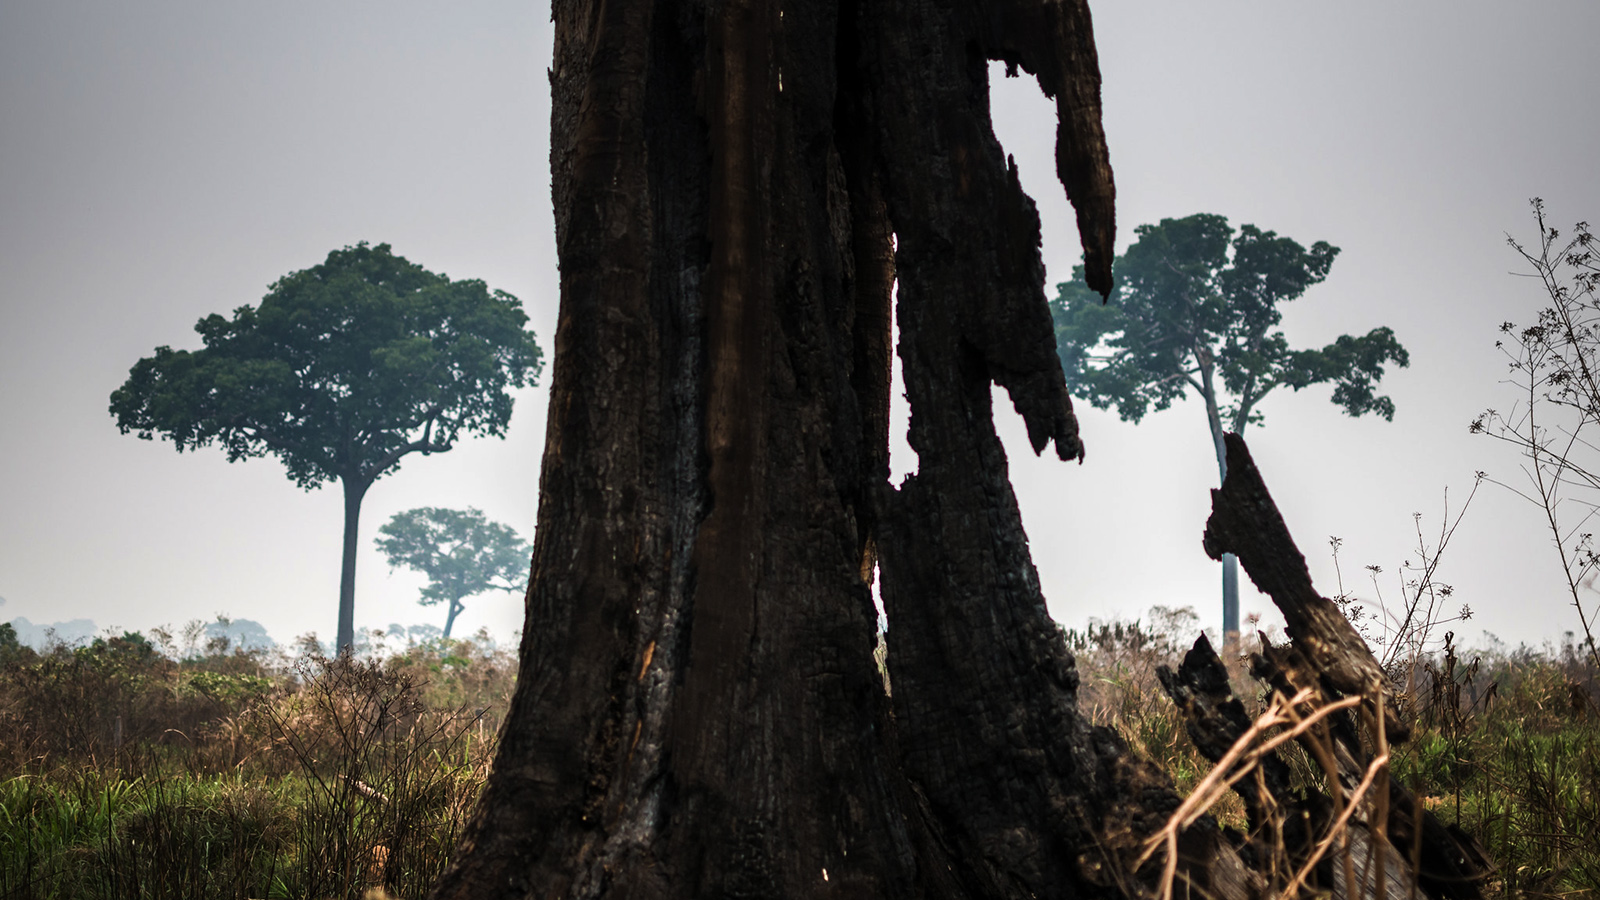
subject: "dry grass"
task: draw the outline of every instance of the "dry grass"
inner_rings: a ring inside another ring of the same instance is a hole
[[[381,659],[332,659],[308,653],[290,661],[214,647],[206,654],[177,663],[136,634],[42,654],[12,651],[0,681],[0,726],[18,737],[0,744],[0,898],[361,898],[379,890],[396,897],[421,897],[441,871],[484,780],[499,717],[509,698],[516,666],[511,655],[469,640],[413,647]]]
[[[1436,652],[1417,654],[1411,666],[1394,668],[1404,711],[1415,732],[1408,743],[1385,747],[1386,774],[1404,784],[1447,825],[1458,827],[1480,843],[1497,867],[1487,887],[1489,896],[1513,898],[1600,897],[1600,786],[1600,678],[1583,639],[1573,637],[1560,647],[1462,650],[1450,635]],[[1180,813],[1185,821],[1207,812],[1225,827],[1246,831],[1244,804],[1225,785],[1246,776],[1265,742],[1281,742],[1296,724],[1246,672],[1240,657],[1253,648],[1234,646],[1222,652],[1236,693],[1258,722],[1233,759],[1215,767],[1194,751],[1177,709],[1161,690],[1152,672],[1159,663],[1176,666],[1193,635],[1189,617],[1157,609],[1147,622],[1101,623],[1063,634],[1077,657],[1081,677],[1080,706],[1095,722],[1116,728],[1132,745],[1171,774],[1186,802]],[[1299,748],[1285,745],[1295,788],[1323,790],[1329,780],[1321,764]]]
[[[309,653],[288,661],[221,649],[177,663],[135,634],[42,655],[14,652],[0,662],[0,862],[0,898],[225,898],[421,896],[440,870],[480,788],[516,670],[513,655],[471,641],[396,649],[379,659],[334,661]],[[1402,694],[1416,736],[1391,750],[1388,769],[1438,815],[1476,838],[1500,866],[1489,887],[1496,897],[1600,896],[1600,723],[1596,671],[1577,640],[1559,648],[1463,651],[1452,642],[1408,668]],[[1245,774],[1265,741],[1283,741],[1296,721],[1245,673],[1241,658],[1251,646],[1224,649],[1236,693],[1259,720],[1251,744],[1215,768],[1193,749],[1177,711],[1153,676],[1157,664],[1175,665],[1193,637],[1193,613],[1157,610],[1147,622],[1099,624],[1063,635],[1079,661],[1081,709],[1170,772],[1187,802],[1185,819],[1204,811],[1235,830],[1248,828],[1243,803],[1225,786]],[[1312,756],[1285,744],[1296,787],[1322,789],[1328,774]]]

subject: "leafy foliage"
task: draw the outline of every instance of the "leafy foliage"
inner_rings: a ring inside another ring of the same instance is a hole
[[[361,244],[332,252],[323,264],[283,277],[257,307],[239,306],[231,320],[213,313],[196,324],[205,349],[189,351],[162,346],[134,365],[125,384],[111,395],[110,410],[120,430],[152,441],[158,433],[182,450],[218,443],[231,461],[273,454],[285,464],[289,478],[305,490],[339,479],[345,491],[345,530],[337,646],[346,651],[352,646],[357,520],[366,489],[408,454],[447,452],[462,434],[504,436],[514,405],[508,389],[534,383],[542,365],[541,353],[517,298],[474,280],[451,281],[393,254],[388,244]]]
[[[20,643],[18,639],[16,630],[11,622],[0,624],[0,665],[18,659],[25,658],[25,654],[31,655],[31,649]]]
[[[1082,267],[1075,269],[1073,280],[1059,285],[1059,297],[1052,303],[1060,356],[1069,385],[1099,409],[1115,408],[1124,420],[1138,423],[1150,410],[1162,411],[1191,390],[1204,398],[1215,373],[1233,402],[1219,410],[1236,432],[1261,418],[1255,406],[1271,390],[1285,386],[1297,391],[1315,384],[1334,383],[1333,402],[1354,417],[1371,412],[1392,420],[1393,400],[1374,392],[1388,362],[1404,367],[1410,359],[1389,328],[1376,328],[1363,337],[1344,335],[1321,349],[1292,349],[1280,329],[1281,307],[1326,278],[1339,249],[1319,240],[1308,250],[1294,240],[1247,224],[1235,231],[1221,215],[1201,214],[1138,227],[1136,242],[1115,262],[1113,296],[1105,303],[1084,283]]]
[[[377,544],[393,568],[405,567],[425,574],[431,581],[421,592],[420,603],[427,606],[447,602],[450,609],[443,634],[447,639],[465,598],[491,590],[522,591],[529,558],[527,545],[511,527],[490,521],[476,508],[463,510],[427,507],[400,512],[381,528]]]
[[[389,246],[360,244],[330,253],[325,263],[280,278],[258,307],[240,306],[231,319],[214,313],[196,324],[205,349],[190,352],[163,346],[134,366],[126,383],[112,394],[110,410],[121,431],[149,440],[159,434],[183,450],[218,443],[232,461],[271,454],[281,458],[295,484],[307,489],[341,477],[368,482],[391,470],[406,453],[447,451],[463,432],[503,436],[513,408],[507,389],[534,382],[542,366],[541,354],[518,299],[475,280],[452,281],[393,254]]]
[[[1052,302],[1059,354],[1069,388],[1101,410],[1115,407],[1123,420],[1137,423],[1152,410],[1163,410],[1192,390],[1204,402],[1219,471],[1226,477],[1223,431],[1242,433],[1247,424],[1263,420],[1256,406],[1273,389],[1286,386],[1297,391],[1315,384],[1333,383],[1333,402],[1353,417],[1372,412],[1392,421],[1394,402],[1374,392],[1388,362],[1407,367],[1410,357],[1389,328],[1379,327],[1360,337],[1344,335],[1321,349],[1292,349],[1281,329],[1282,306],[1326,278],[1339,249],[1319,240],[1308,250],[1292,239],[1246,224],[1236,234],[1224,216],[1200,214],[1138,227],[1136,242],[1114,262],[1112,295],[1104,303],[1086,283],[1081,265]],[[1238,631],[1237,562],[1227,553],[1223,559],[1223,633]]]

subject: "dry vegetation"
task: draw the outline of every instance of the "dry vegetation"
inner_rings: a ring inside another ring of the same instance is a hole
[[[420,897],[440,872],[479,790],[516,671],[513,656],[476,641],[435,642],[364,659],[328,659],[309,644],[293,659],[238,651],[216,644],[179,661],[136,632],[39,654],[14,643],[0,644],[0,767],[0,898],[353,898],[383,892],[402,897]]]
[[[1600,675],[1583,641],[1570,638],[1559,647],[1509,649],[1499,645],[1465,651],[1448,632],[1431,650],[1415,652],[1390,665],[1406,719],[1414,724],[1412,740],[1392,748],[1389,770],[1448,826],[1459,828],[1476,841],[1494,867],[1486,894],[1500,898],[1600,897],[1600,761]],[[1189,796],[1213,769],[1188,740],[1183,719],[1154,676],[1157,665],[1177,666],[1195,631],[1192,611],[1158,608],[1144,621],[1101,623],[1063,633],[1076,654],[1081,677],[1080,704],[1097,724],[1110,726],[1172,774],[1181,794]],[[1246,659],[1257,647],[1252,639],[1223,651],[1235,690],[1255,717],[1267,713],[1272,699],[1265,686],[1249,677]],[[1298,785],[1319,790],[1326,782],[1322,766],[1296,747],[1285,755]],[[1230,792],[1209,809],[1222,826],[1242,832],[1247,828],[1243,803]]]
[[[308,645],[291,659],[216,646],[178,661],[141,635],[129,634],[41,654],[8,643],[0,687],[0,898],[419,898],[443,866],[483,780],[516,669],[513,655],[473,641],[434,642],[352,660],[330,660]],[[1506,897],[1574,897],[1600,894],[1600,692],[1592,659],[1577,642],[1559,647],[1463,650],[1451,639],[1392,668],[1416,737],[1394,750],[1391,770],[1442,818],[1473,836],[1497,865],[1489,893]],[[1159,664],[1176,665],[1196,633],[1193,611],[1156,608],[1145,621],[1100,623],[1062,633],[1079,660],[1082,709],[1170,771],[1185,796],[1203,783],[1212,766],[1190,744],[1181,718],[1153,675]],[[1257,715],[1269,709],[1270,695],[1246,672],[1249,644],[1225,650],[1236,692]],[[1228,794],[1209,809],[1224,827],[1244,831],[1247,819],[1238,798]],[[1314,791],[1327,776],[1309,755],[1290,753],[1296,781]]]
[[[439,876],[482,787],[517,669],[515,657],[481,638],[384,648],[379,637],[361,657],[330,658],[309,638],[291,654],[241,651],[222,640],[196,646],[201,623],[191,623],[182,648],[164,630],[102,637],[83,647],[55,646],[42,654],[19,645],[9,625],[0,625],[0,900],[145,898],[213,900],[422,897]],[[1600,897],[1600,656],[1591,594],[1600,565],[1600,548],[1586,527],[1600,505],[1600,466],[1584,464],[1595,443],[1580,432],[1600,423],[1600,265],[1586,224],[1566,239],[1549,227],[1536,203],[1541,242],[1531,250],[1513,244],[1542,280],[1552,303],[1530,327],[1503,326],[1513,382],[1526,393],[1508,414],[1487,410],[1471,426],[1521,450],[1531,485],[1515,489],[1543,512],[1558,550],[1580,632],[1556,648],[1464,647],[1442,627],[1472,615],[1433,574],[1471,496],[1431,541],[1417,527],[1416,565],[1402,565],[1396,616],[1376,597],[1376,615],[1351,599],[1340,577],[1335,601],[1373,649],[1412,739],[1390,747],[1379,734],[1374,762],[1349,797],[1396,778],[1489,863],[1488,895],[1509,898]],[[1191,743],[1185,723],[1156,676],[1160,666],[1176,667],[1198,633],[1193,610],[1156,607],[1146,621],[1096,623],[1061,635],[1078,660],[1080,709],[1168,772],[1187,801],[1173,821],[1207,812],[1248,851],[1249,814],[1227,780],[1246,777],[1262,746],[1278,742],[1293,791],[1334,797],[1333,824],[1299,872],[1271,872],[1290,894],[1338,837],[1357,801],[1340,814],[1329,753],[1287,741],[1332,707],[1304,709],[1252,678],[1248,658],[1261,648],[1259,635],[1221,648],[1229,683],[1255,724],[1216,769]],[[880,639],[876,656],[881,671],[891,643]]]

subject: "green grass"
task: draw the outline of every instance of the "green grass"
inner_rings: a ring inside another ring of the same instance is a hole
[[[131,898],[305,898],[421,897],[441,872],[481,788],[516,669],[514,657],[466,642],[406,648],[376,662],[334,662],[313,655],[279,661],[220,649],[179,663],[133,635],[43,655],[14,650],[0,666],[0,850],[0,900]],[[1490,886],[1492,896],[1526,898],[1600,896],[1600,704],[1595,704],[1597,673],[1570,649],[1478,654],[1476,667],[1442,656],[1417,669],[1406,708],[1416,727],[1414,740],[1395,749],[1392,771],[1440,817],[1477,840],[1499,867]],[[1095,723],[1110,726],[1171,774],[1180,793],[1188,793],[1210,769],[1189,742],[1181,720],[1153,678],[1156,664],[1175,664],[1188,643],[1183,612],[1163,611],[1155,627],[1125,622],[1063,635],[1079,660],[1079,706]],[[1225,655],[1241,697],[1260,708],[1262,689],[1245,674],[1237,650]],[[1243,807],[1232,795],[1212,810],[1221,823],[1244,829]],[[1304,760],[1295,777],[1310,784],[1322,775]]]
[[[1393,749],[1392,772],[1445,823],[1459,828],[1478,842],[1497,867],[1488,886],[1490,896],[1514,898],[1600,897],[1600,704],[1595,703],[1600,676],[1584,654],[1569,646],[1560,649],[1468,652],[1449,649],[1417,665],[1405,708],[1415,728],[1412,740]],[[1080,669],[1080,708],[1097,723],[1114,727],[1135,747],[1171,773],[1179,793],[1187,794],[1211,768],[1189,743],[1179,714],[1152,675],[1157,664],[1177,665],[1188,645],[1183,617],[1157,609],[1157,627],[1123,622],[1064,633]],[[1237,648],[1222,654],[1233,675],[1234,691],[1258,714],[1262,708],[1263,687],[1248,677]],[[1317,786],[1323,776],[1297,749],[1287,756],[1296,785]],[[1245,829],[1243,805],[1231,794],[1211,810],[1221,824]]]
[[[1600,724],[1593,707],[1595,674],[1574,654],[1552,654],[1542,657],[1483,659],[1473,678],[1478,698],[1445,698],[1443,708],[1425,705],[1418,715],[1422,726],[1415,738],[1395,754],[1394,772],[1420,795],[1441,819],[1471,834],[1499,866],[1495,886],[1504,896],[1529,897],[1600,896]],[[1448,677],[1450,666],[1443,666],[1439,677]]]
[[[509,697],[515,666],[510,656],[464,642],[410,648],[381,661],[334,661],[310,655],[290,662],[221,650],[179,663],[155,651],[137,635],[41,655],[13,650],[0,681],[0,726],[13,736],[0,752],[0,898],[358,898],[370,895],[421,897],[441,872],[481,788],[497,722]]]

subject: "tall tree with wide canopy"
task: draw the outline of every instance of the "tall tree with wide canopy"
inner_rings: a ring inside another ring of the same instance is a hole
[[[1370,412],[1392,421],[1394,403],[1374,391],[1389,362],[1405,368],[1410,358],[1389,327],[1379,327],[1362,336],[1343,335],[1321,349],[1292,349],[1281,329],[1282,306],[1326,278],[1339,249],[1319,240],[1308,249],[1291,239],[1246,223],[1236,232],[1221,215],[1199,214],[1138,227],[1136,242],[1114,263],[1115,286],[1109,303],[1089,282],[1084,267],[1078,267],[1052,304],[1061,361],[1070,388],[1099,409],[1116,408],[1122,420],[1138,423],[1150,410],[1161,411],[1191,392],[1204,403],[1221,480],[1228,476],[1224,433],[1240,433],[1263,418],[1257,406],[1268,393],[1283,386],[1296,391],[1316,384],[1333,383],[1332,402],[1354,418]],[[1223,633],[1239,631],[1238,572],[1235,556],[1223,556]]]
[[[111,395],[110,411],[122,433],[171,440],[180,452],[217,442],[231,462],[273,454],[286,466],[289,479],[305,490],[338,480],[344,493],[344,537],[336,645],[342,653],[353,645],[356,552],[360,505],[373,481],[396,470],[406,455],[447,452],[462,435],[504,436],[514,405],[509,390],[535,382],[542,366],[541,353],[518,299],[475,280],[453,281],[393,254],[389,245],[360,244],[331,252],[325,262],[276,281],[258,307],[240,306],[231,319],[213,313],[195,325],[205,346],[195,351],[157,347],[154,355],[137,361],[124,385]]]

